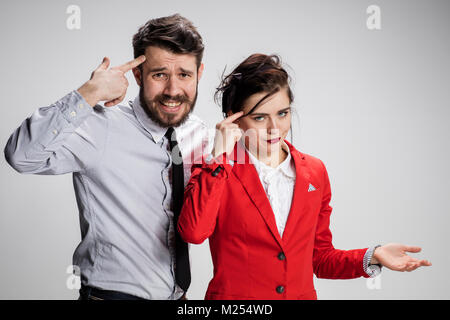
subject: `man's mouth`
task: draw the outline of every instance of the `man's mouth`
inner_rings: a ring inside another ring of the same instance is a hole
[[[159,103],[161,107],[165,112],[170,113],[177,113],[181,108],[183,103],[180,101],[159,101]]]

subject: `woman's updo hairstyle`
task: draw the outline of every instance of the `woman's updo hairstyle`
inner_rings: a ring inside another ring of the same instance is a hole
[[[286,87],[290,103],[293,103],[293,95],[289,85],[290,79],[288,74],[282,66],[280,57],[276,55],[252,54],[235,68],[229,75],[223,76],[219,87],[216,89],[215,98],[216,103],[222,106],[222,112],[226,118],[229,111],[235,113],[242,110],[245,100],[255,93],[266,92],[267,94],[246,114],[250,114],[264,99]]]

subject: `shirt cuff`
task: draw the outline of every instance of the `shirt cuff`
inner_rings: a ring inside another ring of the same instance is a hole
[[[363,268],[365,272],[368,276],[372,278],[377,276],[381,273],[382,265],[380,264],[370,264],[370,262],[373,256],[373,254],[375,250],[378,246],[369,247],[365,254],[363,260]]]
[[[93,113],[93,109],[78,92],[79,91],[74,90],[65,96],[56,103],[60,110],[63,116],[68,122],[73,124],[76,127],[80,126],[84,121],[88,117]]]

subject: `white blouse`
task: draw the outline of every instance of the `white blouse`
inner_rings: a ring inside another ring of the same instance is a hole
[[[280,237],[282,237],[290,211],[296,177],[295,165],[290,153],[290,151],[286,143],[283,141],[282,147],[288,154],[285,160],[276,167],[274,168],[267,165],[260,161],[252,154],[247,150],[249,157],[257,172],[263,187],[271,205]]]
[[[247,148],[247,153],[257,172],[263,187],[271,205],[275,218],[277,228],[281,238],[282,238],[291,207],[296,177],[295,165],[290,152],[289,148],[285,142],[283,141],[282,147],[288,154],[285,160],[275,168],[269,166],[258,160]],[[370,261],[376,246],[368,247],[363,259],[363,270],[372,278],[378,276],[381,272],[381,265],[371,265]]]

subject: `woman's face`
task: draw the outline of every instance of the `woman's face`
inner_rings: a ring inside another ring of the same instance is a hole
[[[288,134],[291,124],[291,114],[290,101],[288,96],[287,87],[282,89],[262,101],[258,106],[251,114],[247,114],[268,92],[263,92],[257,93],[249,97],[244,103],[243,110],[245,116],[237,120],[238,125],[244,132],[243,137],[246,148],[252,152],[260,160],[266,159],[274,156],[281,151],[282,142]]]

